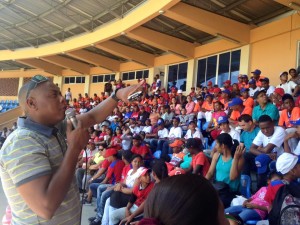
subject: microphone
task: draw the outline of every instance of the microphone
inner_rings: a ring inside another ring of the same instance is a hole
[[[77,127],[78,122],[76,118],[76,110],[72,108],[70,108],[66,110],[65,113],[67,119],[70,120],[74,129]]]

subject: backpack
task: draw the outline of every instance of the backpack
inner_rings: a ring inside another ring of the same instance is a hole
[[[269,215],[269,224],[272,225],[291,225],[300,224],[300,185],[290,184],[289,185],[285,185],[280,188],[277,193],[273,203],[273,207]]]

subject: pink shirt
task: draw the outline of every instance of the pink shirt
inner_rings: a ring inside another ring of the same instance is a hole
[[[186,114],[190,114],[193,113],[194,107],[195,107],[195,103],[194,102],[190,102],[188,103],[187,103],[185,107],[187,112]]]
[[[269,203],[268,202],[264,200],[264,199],[267,191],[267,187],[263,187],[259,189],[251,198],[252,199],[254,199],[250,202],[257,205],[264,206],[268,208],[269,207]],[[257,209],[254,209],[261,217],[263,220],[266,217],[267,213],[268,212]]]
[[[217,123],[219,117],[221,116],[225,117],[223,116],[227,116],[225,112],[224,111],[221,111],[217,112],[213,112],[212,115],[212,119],[215,127],[219,126],[218,125],[218,121]]]

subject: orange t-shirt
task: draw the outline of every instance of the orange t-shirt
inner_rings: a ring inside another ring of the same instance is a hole
[[[247,107],[253,108],[254,106],[254,100],[252,98],[248,97],[247,99],[240,98],[243,100],[243,104],[246,108]]]
[[[238,119],[241,115],[246,114],[250,115],[251,117],[252,113],[252,110],[254,110],[250,107],[245,107],[243,111],[242,112],[241,114],[239,111],[235,110],[232,111],[230,118],[231,119],[235,121],[238,121]]]
[[[284,127],[288,128],[292,127],[292,124],[291,126],[290,121],[295,121],[299,119],[300,117],[300,108],[298,107],[294,107],[290,116],[288,114],[287,109],[282,110],[279,120],[278,125],[281,126],[286,126]]]
[[[204,101],[202,105],[202,109],[203,108],[208,111],[212,111],[213,109],[213,101],[212,103],[208,103],[208,101]]]
[[[193,156],[192,159],[191,165],[194,171],[194,169],[195,169],[197,165],[203,166],[202,173],[201,175],[203,176],[207,176],[206,175],[209,169],[210,165],[210,164],[207,158],[203,152],[199,152],[198,154]]]
[[[259,79],[257,80],[256,81],[256,86],[261,87],[262,85],[260,79],[266,78],[265,77],[260,75]]]
[[[197,102],[194,107],[193,112],[198,113],[200,111],[201,107],[202,106],[198,103],[200,102]]]
[[[225,102],[225,99],[221,99],[220,102],[224,105],[224,109],[227,110],[228,109],[228,105],[229,101]]]

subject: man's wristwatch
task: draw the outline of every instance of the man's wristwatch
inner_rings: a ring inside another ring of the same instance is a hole
[[[117,98],[116,94],[120,88],[116,89],[116,90],[112,92],[111,97],[113,99],[117,102],[121,99]]]

